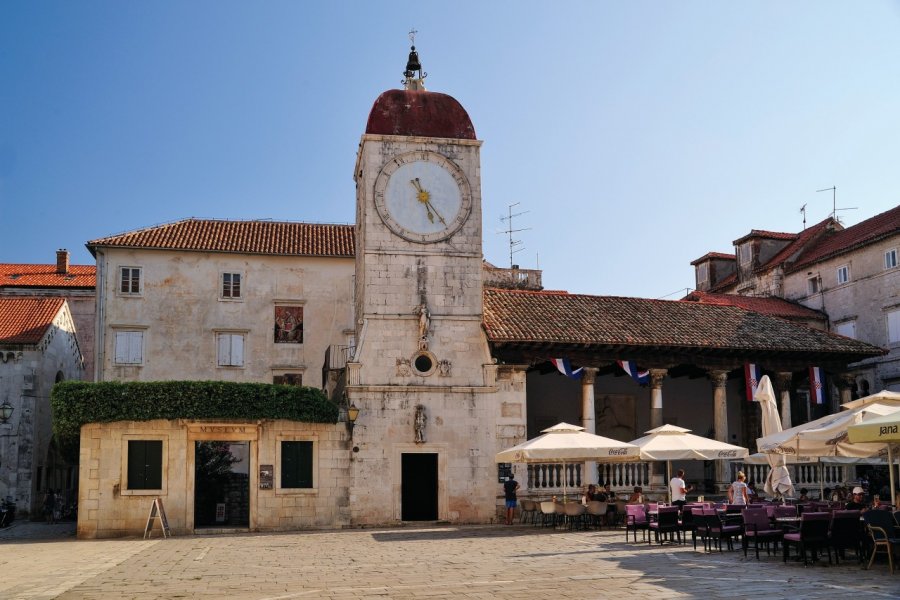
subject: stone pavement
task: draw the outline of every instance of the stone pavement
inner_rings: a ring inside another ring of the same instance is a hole
[[[546,598],[704,598],[833,598],[878,599],[900,597],[900,571],[890,576],[886,562],[877,562],[871,571],[863,570],[853,559],[827,567],[827,559],[814,566],[782,562],[780,557],[744,558],[741,551],[706,554],[685,546],[625,543],[623,530],[575,532],[536,528],[529,525],[503,526],[452,526],[259,534],[203,535],[148,540],[132,539],[79,541],[71,537],[72,525],[29,524],[40,537],[29,538],[25,529],[0,530],[0,599],[237,598],[280,600],[315,598],[356,599],[362,598],[435,599],[448,598],[530,600]],[[62,537],[47,538],[52,527],[59,527]]]

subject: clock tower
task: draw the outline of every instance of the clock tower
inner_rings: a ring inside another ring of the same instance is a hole
[[[493,390],[494,369],[482,325],[482,248],[480,147],[470,118],[458,101],[448,95],[424,90],[424,74],[414,45],[409,55],[403,89],[385,91],[375,100],[359,147],[354,175],[357,190],[355,310],[357,347],[347,368],[346,401],[360,410],[352,441],[350,522],[358,525],[417,520],[484,521],[494,514],[494,485],[487,486],[480,503],[472,489],[473,463],[485,463],[487,481],[496,482],[495,441],[484,411],[489,410],[485,393]]]

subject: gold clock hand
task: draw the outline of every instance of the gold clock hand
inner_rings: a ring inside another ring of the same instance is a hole
[[[434,211],[434,213],[438,218],[441,223],[446,226],[447,224],[445,220],[433,206],[429,200],[426,201],[426,206],[431,210],[429,211]]]

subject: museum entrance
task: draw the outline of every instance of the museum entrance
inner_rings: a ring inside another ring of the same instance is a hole
[[[434,521],[438,519],[438,453],[402,453],[401,458],[401,521]]]
[[[202,528],[249,527],[250,487],[249,483],[250,441],[195,441],[194,516],[194,528]]]

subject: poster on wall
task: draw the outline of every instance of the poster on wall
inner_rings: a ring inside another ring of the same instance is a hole
[[[274,339],[275,343],[303,343],[303,307],[287,306],[275,306],[275,320]]]

